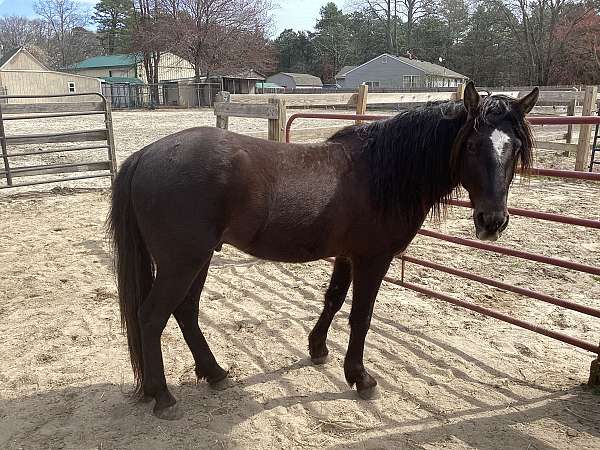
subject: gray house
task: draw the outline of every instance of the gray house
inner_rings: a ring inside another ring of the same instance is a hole
[[[387,54],[383,54],[359,66],[345,66],[335,76],[337,84],[342,88],[353,89],[364,83],[373,88],[415,88],[438,87],[453,87],[466,81],[467,77],[442,66],[424,61]]]
[[[315,76],[309,74],[293,73],[282,72],[269,76],[266,80],[267,83],[273,83],[288,89],[321,89],[323,85],[321,79]]]

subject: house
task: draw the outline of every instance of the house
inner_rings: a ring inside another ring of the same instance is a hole
[[[139,79],[145,83],[148,82],[144,66],[143,61],[138,55],[132,54],[117,54],[115,55],[109,55],[93,57],[69,66],[66,70],[73,73],[101,78],[110,84],[112,78],[118,78],[120,83],[125,79]],[[159,82],[169,81],[194,77],[195,73],[194,69],[191,63],[171,53],[161,53],[158,68]]]
[[[101,93],[101,81],[96,78],[64,73],[51,70],[24,48],[20,47],[5,53],[0,59],[0,92],[4,95],[46,95],[89,92]],[[11,99],[10,102],[19,103],[69,101],[69,98],[57,98],[53,99]]]
[[[266,82],[276,84],[290,90],[295,89],[322,89],[323,85],[321,79],[313,75],[308,74],[296,73],[281,72],[270,76],[266,79]]]
[[[343,66],[335,76],[336,85],[339,87],[343,87],[344,82],[345,78],[345,74],[351,70],[352,70],[359,66],[353,65],[346,65],[348,66]]]
[[[364,83],[373,88],[415,88],[438,87],[454,87],[466,81],[467,77],[442,66],[432,63],[384,53],[356,67],[348,66],[341,69],[335,77],[338,85],[343,88],[354,89]]]

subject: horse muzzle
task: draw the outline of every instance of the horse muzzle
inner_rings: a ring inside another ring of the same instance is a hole
[[[503,231],[507,228],[509,221],[509,214],[505,211],[495,211],[491,212],[475,211],[474,214],[474,220],[476,235],[477,238],[484,241],[496,241],[501,236]]]

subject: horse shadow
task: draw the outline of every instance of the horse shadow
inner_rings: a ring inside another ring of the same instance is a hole
[[[221,391],[214,391],[204,384],[170,386],[171,391],[181,400],[180,407],[184,414],[182,419],[171,422],[160,421],[151,414],[151,405],[135,402],[124,393],[121,385],[107,383],[68,387],[0,401],[0,448],[239,448],[275,446],[268,436],[278,433],[292,433],[278,428],[273,419],[295,409],[305,410],[315,423],[311,434],[322,433],[328,440],[329,448],[339,449],[390,448],[420,448],[424,446],[457,443],[477,448],[521,448],[550,449],[557,448],[540,436],[527,431],[527,425],[535,423],[544,423],[567,430],[560,448],[578,448],[570,440],[582,436],[600,438],[600,426],[597,419],[600,408],[592,395],[584,389],[576,387],[505,405],[458,412],[439,420],[432,409],[427,416],[406,420],[396,420],[380,411],[382,419],[376,426],[362,429],[357,422],[353,432],[340,434],[335,421],[315,412],[312,404],[354,400],[354,394],[348,390],[341,392],[308,392],[300,394],[288,391],[268,401],[260,401],[251,387],[276,380],[277,374],[301,369],[309,361],[298,361],[276,371],[251,377]],[[375,402],[361,402],[364,409],[379,409]],[[313,446],[317,441],[306,440],[306,446]]]
[[[171,422],[160,421],[151,414],[152,404],[134,402],[128,395],[128,387],[117,383],[94,383],[25,394],[9,399],[0,399],[0,448],[224,448],[325,446],[329,448],[422,448],[426,446],[468,446],[480,448],[552,449],[558,446],[546,440],[540,429],[530,430],[530,425],[540,424],[559,429],[565,434],[560,446],[578,448],[578,436],[600,440],[600,403],[596,394],[578,385],[566,389],[553,389],[513,376],[445,340],[431,336],[426,331],[401,325],[376,312],[373,319],[369,352],[378,352],[390,359],[398,357],[391,348],[400,349],[414,359],[401,362],[406,375],[434,387],[436,380],[423,366],[427,364],[446,370],[458,381],[490,387],[489,377],[507,379],[518,389],[494,385],[494,390],[506,400],[491,405],[452,382],[436,388],[464,405],[451,412],[442,410],[433,398],[418,390],[404,389],[392,372],[391,368],[380,365],[370,367],[380,384],[382,398],[371,402],[359,400],[343,379],[342,363],[347,337],[347,304],[333,323],[329,345],[333,360],[323,366],[313,366],[307,356],[306,341],[294,339],[295,334],[269,329],[272,337],[290,357],[291,361],[275,364],[258,356],[256,351],[233,324],[228,328],[204,314],[200,320],[203,328],[214,334],[222,333],[231,353],[248,359],[254,366],[253,370],[238,375],[222,390],[213,390],[205,383],[196,383],[189,378],[168,387],[178,400],[184,418]],[[234,291],[254,304],[254,308],[229,297],[216,299],[220,306],[253,324],[264,323],[263,311],[276,312],[279,316],[308,334],[322,308],[322,295],[314,280],[306,280],[285,265],[276,264],[267,271],[266,265],[240,264],[238,260],[226,257],[216,260],[204,294],[204,305],[221,290]],[[386,409],[384,401],[392,396],[406,401],[398,408],[406,413],[399,416]],[[350,410],[359,416],[351,423],[338,421],[335,412]],[[442,349],[450,358],[427,352],[417,341]],[[327,383],[303,385],[296,380],[320,376]],[[475,368],[475,374],[456,363],[460,359]],[[294,423],[301,416],[302,431],[294,431]],[[520,395],[521,388],[527,388],[536,395]],[[100,246],[89,245],[88,250],[103,251]]]

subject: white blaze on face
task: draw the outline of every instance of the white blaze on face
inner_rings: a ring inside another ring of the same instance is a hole
[[[504,132],[500,130],[495,129],[490,136],[491,141],[499,162],[502,162],[503,158],[504,149],[506,148],[506,144],[509,144],[511,142],[511,138]]]

